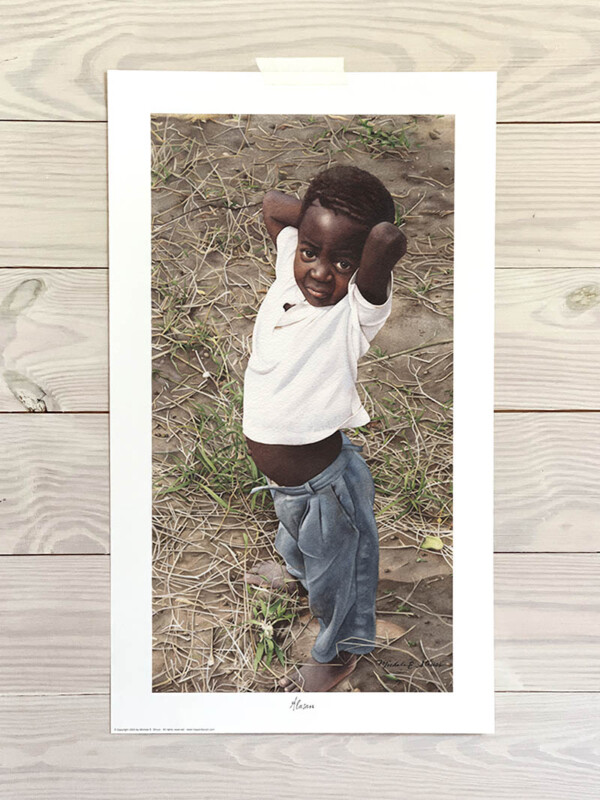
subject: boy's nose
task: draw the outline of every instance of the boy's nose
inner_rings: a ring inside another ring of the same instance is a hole
[[[317,281],[326,282],[331,278],[331,274],[329,266],[326,262],[322,261],[318,261],[313,264],[312,270],[313,276]]]

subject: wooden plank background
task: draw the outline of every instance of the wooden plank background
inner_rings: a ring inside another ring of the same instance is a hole
[[[599,689],[600,409],[600,182],[600,24],[596,0],[532,1],[501,7],[495,2],[415,3],[297,0],[282,5],[206,0],[148,0],[71,4],[42,0],[36,5],[2,2],[0,92],[0,210],[0,301],[12,293],[22,307],[19,315],[0,315],[0,431],[4,468],[0,473],[0,606],[3,610],[0,656],[0,784],[9,798],[156,798],[302,796],[457,798],[588,798],[597,797]],[[256,70],[256,56],[325,56],[344,55],[347,71],[498,70],[496,430],[496,516],[495,551],[497,734],[493,736],[327,736],[111,737],[108,733],[109,616],[106,129],[105,76],[106,69]],[[49,414],[26,413],[42,403]]]

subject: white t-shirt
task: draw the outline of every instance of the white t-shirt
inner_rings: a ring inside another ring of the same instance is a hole
[[[362,296],[356,285],[356,273],[351,277],[347,295],[334,305],[321,307],[312,306],[304,297],[294,278],[293,265],[298,239],[298,229],[287,226],[277,236],[276,278],[259,309],[253,333],[252,352],[245,374],[243,418],[243,432],[252,440],[263,443],[299,445],[318,441],[345,427],[356,427],[366,424],[370,418],[360,401],[356,388],[357,360],[368,351],[371,341],[384,324],[391,311],[392,295],[392,278],[388,286],[388,297],[383,305],[373,305]],[[291,308],[284,310],[284,304],[292,304]]]

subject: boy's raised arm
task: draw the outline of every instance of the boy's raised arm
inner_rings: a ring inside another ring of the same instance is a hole
[[[356,285],[365,299],[375,305],[382,305],[387,299],[386,291],[390,275],[396,263],[406,252],[406,238],[400,229],[390,222],[381,222],[374,226],[370,231],[364,246],[356,279]]]
[[[266,193],[262,204],[263,216],[267,230],[273,242],[276,243],[277,236],[283,228],[289,226],[298,227],[298,218],[302,203],[300,200],[277,190],[271,190]]]

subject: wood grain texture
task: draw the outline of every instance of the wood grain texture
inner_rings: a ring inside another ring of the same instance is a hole
[[[141,0],[123,7],[108,0],[71,7],[54,0],[44,0],[34,8],[22,2],[4,5],[2,46],[4,66],[0,87],[0,118],[9,119],[105,120],[104,74],[107,69],[223,70],[256,70],[256,56],[344,56],[346,71],[499,71],[499,118],[503,120],[583,120],[600,118],[598,46],[599,36],[595,0],[549,5],[541,0],[504,7],[501,12],[493,0],[476,3],[458,0],[451,4],[418,0],[407,6],[384,1],[366,6],[358,0],[324,3],[314,0],[293,0],[282,6],[208,0],[177,0],[168,4],[155,0]]]
[[[521,691],[498,695],[496,736],[327,736],[111,737],[108,733],[108,696],[0,697],[0,785],[10,800],[199,797],[315,796],[451,798],[596,798],[598,793],[598,646],[592,635],[598,628],[598,563],[596,555],[497,555],[496,559],[496,687]],[[347,71],[499,69],[499,119],[543,122],[600,120],[597,0],[549,4],[543,0],[500,7],[496,1],[365,5],[357,0],[296,0],[280,6],[209,0],[147,0],[125,5],[108,0],[76,5],[44,0],[34,6],[18,0],[3,5],[1,33],[0,120],[105,120],[105,69],[255,70],[254,56],[344,55]],[[598,408],[593,334],[598,320],[595,299],[600,241],[597,125],[543,125],[500,126],[498,133],[497,263],[522,276],[499,276],[498,399],[505,408]],[[107,267],[105,124],[0,124],[1,204],[0,267]],[[5,612],[0,630],[1,692],[108,692],[108,557],[0,557],[0,602]],[[585,550],[598,544],[596,414],[503,414],[497,421],[497,549]],[[82,515],[78,493],[100,485],[100,428],[70,427],[67,442],[57,442],[54,416],[9,414],[2,430],[5,462],[22,481],[13,495],[9,531],[2,526],[8,511],[0,501],[0,541],[9,549],[93,548],[101,531],[100,519]],[[41,376],[47,357],[55,384],[65,391],[94,370],[105,369],[105,356],[65,362],[58,347],[35,360],[39,341],[30,330],[21,359],[33,358]],[[76,538],[64,539],[53,518],[60,513]],[[527,694],[544,690],[572,689],[576,694]],[[534,278],[533,268],[558,268]],[[65,325],[65,312],[55,314],[56,325]],[[566,302],[574,291],[575,308]]]
[[[3,178],[0,188],[0,207],[3,223],[0,235],[0,266],[106,267],[107,261],[107,224],[106,125],[96,125],[4,123],[0,127],[0,162],[2,166]]]
[[[109,581],[108,558],[100,556],[53,557],[3,556],[0,560],[0,605],[4,611],[0,636],[0,693],[50,694],[107,691],[109,660]]]
[[[0,694],[104,693],[108,691],[109,647],[109,566],[107,556],[56,556],[52,557],[4,556],[0,558],[0,605],[5,611],[0,640]],[[496,690],[598,691],[600,687],[599,661],[600,647],[597,631],[600,624],[600,557],[595,554],[496,555],[495,603],[496,607]]]
[[[105,124],[31,123],[0,123],[0,156],[3,166],[3,180],[0,186],[0,203],[5,223],[0,234],[0,266],[107,267],[106,128]],[[502,267],[597,267],[600,247],[600,184],[596,179],[600,166],[600,142],[595,126],[583,125],[499,126],[498,132],[497,231],[497,266]]]
[[[499,555],[495,557],[495,660],[497,689],[600,691],[600,639],[597,632],[600,628],[600,555],[562,554]]]
[[[600,250],[600,183],[597,179],[600,169],[600,139],[596,126],[584,125],[501,126],[497,129],[496,230],[496,262],[498,267],[599,267],[598,254]]]
[[[259,800],[266,797],[365,798],[417,798],[443,800],[483,797],[481,781],[485,779],[485,796],[496,799],[564,800],[570,797],[597,798],[600,696],[591,694],[518,695],[509,693],[496,695],[496,735],[300,735],[111,736],[108,732],[108,698],[98,697],[36,697],[0,698],[0,759],[7,769],[0,777],[0,785],[12,800],[97,800],[192,798],[208,795],[214,800],[236,797]]]
[[[521,551],[600,552],[600,486],[598,480],[600,472],[600,413],[575,413],[521,414],[495,415],[495,550],[500,551]]]
[[[570,269],[556,270],[498,270],[496,277],[496,336],[495,345],[496,409],[598,409],[600,405],[600,371],[598,367],[600,355],[600,269]]]
[[[17,415],[1,414],[0,419],[0,438],[4,463],[8,467],[0,471],[0,552],[9,554],[104,553],[108,551],[109,511],[108,461],[108,415],[38,414]]]
[[[101,411],[108,409],[108,337],[107,274],[105,270],[49,269],[0,269],[0,411],[46,410],[51,411]]]

